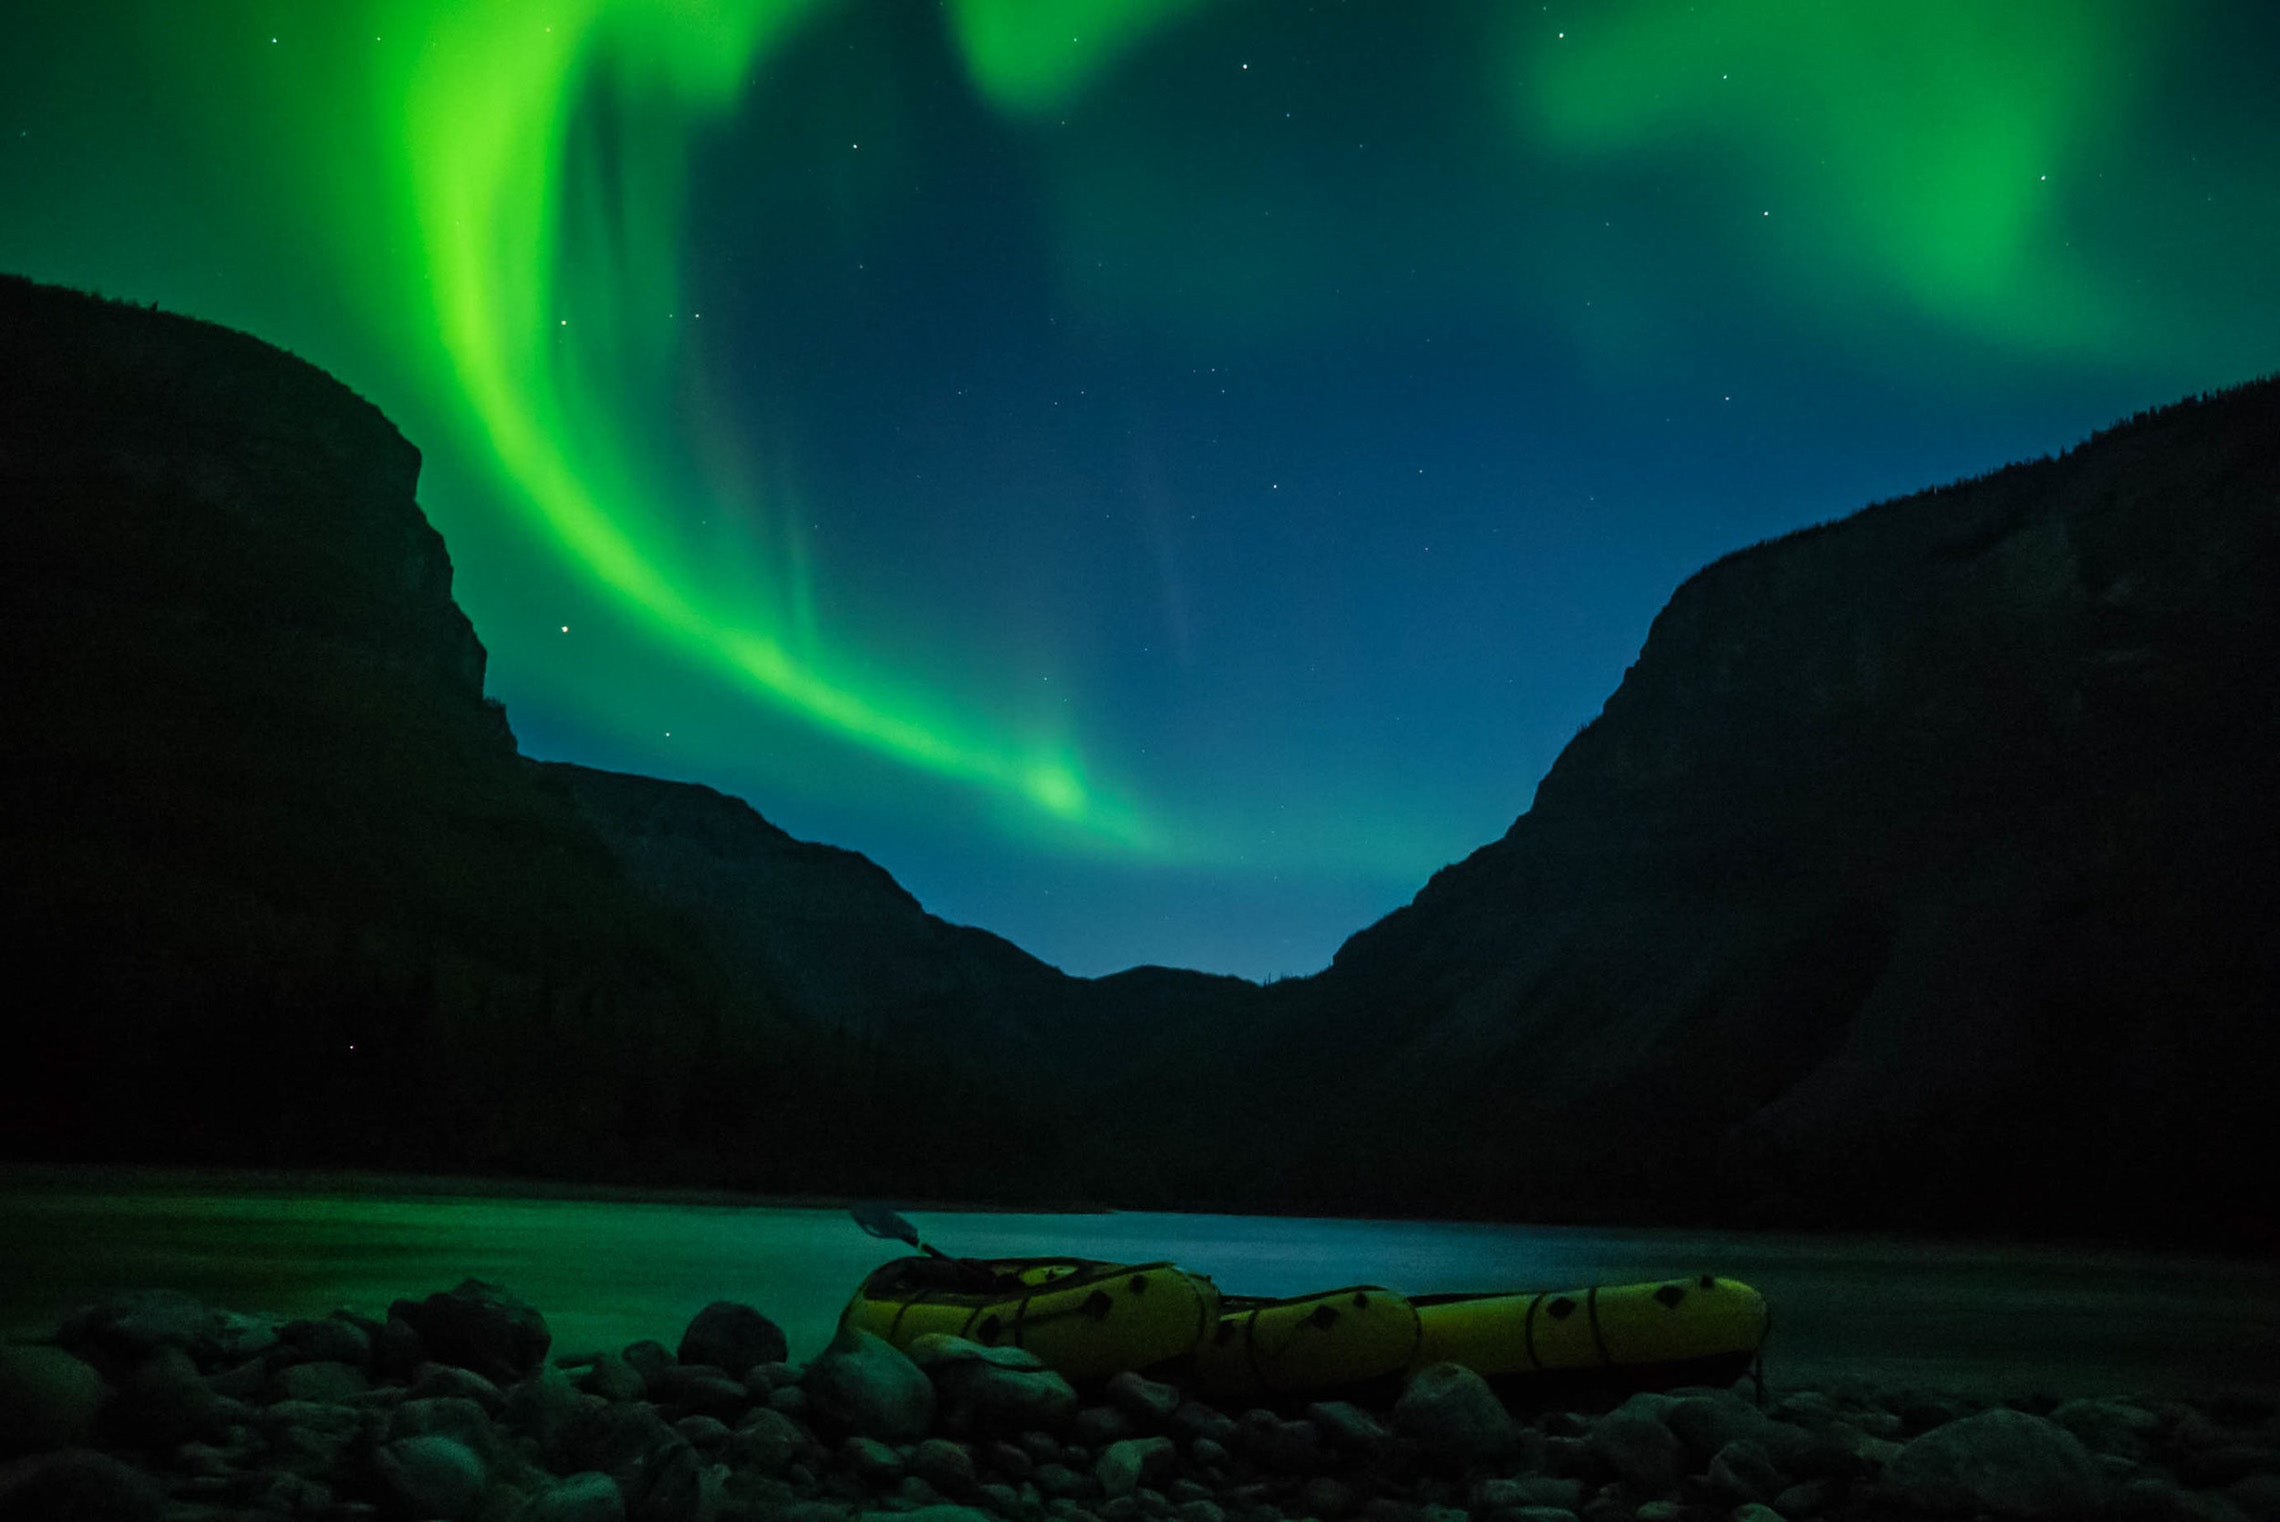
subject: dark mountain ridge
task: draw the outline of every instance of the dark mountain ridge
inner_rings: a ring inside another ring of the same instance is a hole
[[[796,840],[712,789],[526,760],[481,688],[482,647],[449,597],[449,558],[413,500],[418,453],[345,386],[243,334],[0,279],[0,789],[0,890],[13,964],[46,1013],[0,1093],[0,1155],[467,1169],[785,1189],[1381,1213],[1995,1229],[2206,1238],[2270,1228],[2250,1163],[2269,1143],[2280,843],[2269,760],[2280,737],[2280,384],[2265,382],[2137,418],[2062,456],[1890,503],[1723,558],[1680,587],[1603,713],[1575,737],[1516,824],[1344,946],[1327,971],[1268,987],[1165,968],[1074,980],[988,932],[945,924],[859,854]]]
[[[1430,1158],[1394,1175],[1393,1190],[1522,1214],[1636,1211],[1860,1224],[2045,1228],[2127,1212],[2160,1232],[2263,1214],[2265,1197],[2243,1164],[2273,1138],[2264,1092],[2280,1048],[2267,1015],[2280,980],[2280,820],[2271,786],[2280,694],[2280,387],[2270,380],[2144,415],[2051,459],[1890,503],[1723,558],[1678,589],[1606,709],[1565,750],[1508,834],[1432,879],[1412,904],[1349,940],[1293,1011],[1375,1074],[1366,1093],[1323,1073],[1362,1139],[1402,1133],[1406,1092],[1476,1073],[1449,1096],[1436,1148],[1476,1160],[1453,1175]]]

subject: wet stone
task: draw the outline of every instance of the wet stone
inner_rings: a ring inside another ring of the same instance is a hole
[[[1018,1444],[1001,1440],[990,1443],[985,1450],[987,1463],[991,1469],[1016,1481],[1031,1477],[1038,1461],[1029,1450]]]

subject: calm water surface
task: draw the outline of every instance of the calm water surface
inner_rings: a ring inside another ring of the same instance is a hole
[[[1979,1391],[2077,1393],[2280,1387],[2280,1266],[2264,1262],[2133,1253],[1761,1234],[1132,1213],[1031,1215],[908,1211],[929,1243],[970,1256],[1074,1255],[1122,1261],[1174,1260],[1235,1292],[1276,1295],[1368,1281],[1415,1293],[1486,1288],[1557,1288],[1716,1271],[1756,1284],[1775,1308],[1766,1370],[1774,1384],[1814,1384],[1856,1376],[1883,1384]],[[174,1287],[230,1308],[281,1315],[320,1314],[339,1305],[380,1312],[395,1296],[428,1293],[471,1275],[507,1284],[545,1312],[558,1353],[620,1345],[645,1336],[673,1343],[692,1312],[717,1297],[748,1301],[781,1323],[799,1360],[823,1346],[853,1285],[900,1246],[864,1237],[841,1210],[659,1200],[509,1197],[346,1178],[288,1188],[225,1178],[0,1174],[0,1337],[43,1335],[68,1306],[123,1288]]]

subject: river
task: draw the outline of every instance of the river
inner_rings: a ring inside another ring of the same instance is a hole
[[[2123,1251],[1779,1234],[1142,1213],[1046,1214],[927,1212],[906,1212],[931,1244],[968,1256],[1073,1255],[1131,1262],[1171,1259],[1235,1292],[1273,1295],[1372,1282],[1415,1293],[1494,1288],[1562,1288],[1717,1271],[1757,1285],[1774,1309],[1765,1369],[1777,1387],[1861,1378],[1882,1386],[1997,1394],[2183,1393],[2214,1388],[2280,1390],[2280,1267],[2269,1262]],[[783,1325],[797,1360],[822,1347],[849,1292],[867,1271],[903,1248],[863,1236],[842,1210],[681,1198],[599,1198],[340,1176],[293,1181],[227,1176],[38,1170],[0,1173],[0,1337],[42,1336],[70,1305],[129,1288],[170,1287],[232,1309],[301,1316],[345,1306],[372,1312],[473,1276],[507,1285],[544,1311],[561,1354],[653,1337],[672,1344],[692,1312],[713,1299],[745,1300]]]

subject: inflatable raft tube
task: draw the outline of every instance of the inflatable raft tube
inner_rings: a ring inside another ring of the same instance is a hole
[[[1376,1285],[1360,1285],[1284,1299],[1226,1297],[1212,1334],[1197,1347],[1192,1367],[1195,1383],[1218,1397],[1295,1395],[1350,1386],[1396,1374],[1409,1367],[1421,1337],[1420,1316],[1406,1297]]]
[[[1357,1286],[1287,1299],[1226,1297],[1213,1334],[1196,1348],[1194,1382],[1215,1396],[1275,1397],[1314,1394],[1391,1379],[1431,1363],[1458,1362],[1501,1384],[1557,1383],[1557,1376],[1590,1376],[1590,1382],[1615,1387],[1729,1382],[1747,1371],[1764,1339],[1769,1319],[1762,1295],[1736,1280],[1706,1277],[1559,1291],[1405,1296],[1376,1286]]]
[[[1072,1382],[1152,1367],[1190,1353],[1219,1318],[1219,1295],[1207,1278],[1187,1273],[1166,1262],[1130,1265],[1069,1258],[946,1260],[912,1257],[892,1261],[870,1274],[844,1311],[840,1323],[875,1333],[901,1349],[928,1333],[946,1333],[986,1345],[1025,1348]]]
[[[1422,1331],[1409,1367],[1444,1361],[1461,1363],[1490,1378],[1581,1372],[1690,1374],[1708,1381],[1732,1380],[1747,1370],[1762,1345],[1770,1323],[1766,1301],[1758,1291],[1739,1281],[1705,1275],[1694,1278],[1553,1292],[1432,1295],[1413,1300]]]

